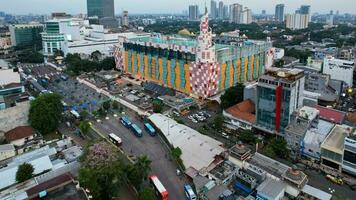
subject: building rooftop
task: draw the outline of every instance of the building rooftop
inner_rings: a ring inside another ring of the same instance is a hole
[[[289,168],[290,167],[286,165],[270,158],[261,154],[257,152],[256,152],[249,161],[249,163],[253,164],[271,174],[277,177],[281,178],[281,177]]]
[[[319,114],[319,110],[318,110],[315,108],[310,107],[306,106],[304,106],[300,109],[299,109],[298,113],[298,117],[305,119],[309,121],[310,121],[316,118]]]
[[[316,197],[321,200],[330,200],[332,197],[332,195],[321,190],[313,187],[309,185],[305,185],[302,190],[302,192],[303,192],[314,197]]]
[[[237,168],[234,164],[229,161],[225,161],[221,163],[209,172],[212,175],[222,181],[224,180],[232,174]]]
[[[35,195],[43,191],[45,191],[66,183],[71,182],[73,181],[72,177],[70,174],[66,173],[67,174],[63,174],[45,182],[39,184],[27,190],[26,191],[27,195],[30,196]]]
[[[216,157],[225,151],[222,143],[216,140],[204,135],[189,127],[178,123],[174,120],[167,117],[161,114],[154,114],[149,117],[150,121],[161,131],[168,141],[173,147],[179,147],[182,152],[181,158],[185,167],[187,168],[192,167],[200,171],[202,170],[205,171],[207,167],[215,161]]]
[[[320,113],[320,118],[325,120],[331,122],[339,124],[342,124],[347,114],[341,111],[329,108],[324,107],[319,105],[316,105],[315,107]]]
[[[344,148],[344,141],[347,136],[351,131],[351,127],[344,125],[336,125],[332,130],[331,132],[322,144],[321,147],[340,154],[343,154]]]
[[[9,151],[15,151],[15,148],[13,144],[2,144],[4,145],[0,145],[0,152]]]
[[[323,142],[326,137],[330,132],[334,126],[335,125],[331,123],[323,120],[319,120],[317,127],[318,128],[312,128],[306,131],[304,138],[304,143],[311,144],[315,144],[318,146]]]
[[[8,69],[6,70],[0,70],[0,89],[6,87],[6,85],[16,83],[20,83],[20,74],[17,72],[13,72],[13,69]]]
[[[253,123],[256,121],[255,110],[255,105],[253,101],[249,99],[246,100],[241,102],[225,110],[225,112],[229,113],[230,114],[234,117],[248,122]]]
[[[15,107],[11,107],[3,110],[0,110],[0,132],[6,132],[10,130],[19,126],[23,126],[28,125],[28,115],[30,106],[30,102],[28,101],[24,101],[26,102],[17,103]],[[11,115],[11,118],[7,117]]]
[[[35,134],[35,130],[30,126],[19,126],[5,133],[5,136],[6,140],[10,142],[13,141],[29,137],[34,135]]]
[[[279,181],[269,178],[268,178],[260,184],[257,188],[258,193],[263,195],[272,199],[276,199],[280,193],[284,190],[285,190],[286,185],[283,181]]]
[[[299,78],[304,76],[304,71],[300,69],[294,68],[281,68],[271,67],[267,69],[266,70],[265,74],[260,77],[260,79],[262,79],[274,81],[282,81],[286,82],[291,83],[299,79]]]

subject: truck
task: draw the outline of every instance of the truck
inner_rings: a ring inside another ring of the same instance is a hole
[[[134,134],[138,137],[142,137],[142,131],[136,124],[132,124],[131,127],[132,130]]]

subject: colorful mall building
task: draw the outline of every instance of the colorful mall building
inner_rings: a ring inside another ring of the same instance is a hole
[[[115,51],[115,58],[117,68],[136,77],[159,84],[196,97],[205,98],[213,96],[238,83],[242,83],[257,79],[266,69],[272,65],[273,53],[271,41],[260,41],[244,40],[237,44],[214,44],[212,41],[213,36],[209,24],[208,14],[207,13],[201,18],[200,29],[200,33],[196,40],[191,38],[176,36],[162,36],[159,34],[135,34],[128,36],[123,36],[119,38],[119,43]]]

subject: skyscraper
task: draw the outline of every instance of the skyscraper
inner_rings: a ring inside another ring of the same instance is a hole
[[[87,11],[88,17],[93,17],[95,16],[99,18],[110,17],[114,17],[114,0],[87,0]]]
[[[276,21],[281,22],[285,21],[284,20],[284,4],[277,4],[275,10],[275,17]]]
[[[246,7],[245,8],[242,12],[241,17],[241,23],[244,24],[248,24],[252,23],[252,13],[251,9],[250,9]]]
[[[195,21],[199,19],[199,10],[198,5],[190,5],[189,8],[189,20]]]
[[[218,17],[219,19],[223,19],[224,17],[224,5],[223,1],[220,1],[219,4],[218,13]]]
[[[287,14],[286,17],[286,27],[293,30],[304,29],[308,28],[309,19],[309,15],[307,14],[302,14],[296,13],[294,14]]]
[[[122,26],[128,26],[129,24],[129,22],[128,11],[123,11],[122,16]]]
[[[230,22],[233,23],[241,23],[241,21],[242,9],[243,9],[242,5],[241,5],[237,3],[230,5]]]
[[[229,17],[229,6],[228,5],[224,5],[224,19],[228,19]]]
[[[308,15],[308,22],[312,21],[311,20],[311,11],[310,7],[312,6],[309,5],[301,5],[300,9],[295,12],[303,15]]]
[[[211,1],[210,13],[211,19],[216,19],[217,15],[217,5],[216,1],[212,0]]]

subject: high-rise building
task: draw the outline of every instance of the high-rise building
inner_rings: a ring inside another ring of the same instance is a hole
[[[229,6],[228,5],[224,5],[224,12],[223,10],[224,14],[222,15],[224,15],[224,19],[229,19]]]
[[[220,1],[219,4],[218,13],[218,17],[219,19],[223,19],[224,17],[224,5],[223,1]]]
[[[243,8],[241,4],[236,3],[231,5],[230,6],[230,22],[233,23],[241,23],[242,20],[241,19],[242,12]]]
[[[213,0],[211,0],[210,9],[210,15],[211,19],[216,19],[218,13],[217,12],[218,8],[217,10],[217,2]]]
[[[307,14],[287,14],[286,17],[286,28],[292,29],[293,30],[304,29],[308,28],[309,19],[309,15]]]
[[[311,11],[310,7],[312,6],[309,5],[301,5],[300,10],[299,8],[296,12],[297,14],[308,15],[308,22],[312,21],[311,20]]]
[[[270,133],[282,134],[292,118],[292,114],[297,110],[303,106],[303,95],[305,78],[303,70],[296,69],[268,68],[266,73],[259,78],[257,87],[256,110],[256,126],[260,129]]]
[[[114,0],[87,0],[87,11],[88,17],[93,17],[95,16],[99,18],[99,19],[105,17],[114,17]]]
[[[123,11],[122,16],[122,22],[121,20],[122,26],[129,26],[129,20],[128,11]]]
[[[284,20],[284,4],[277,4],[275,10],[275,17],[276,21],[281,22],[285,21]]]
[[[247,8],[246,6],[245,8],[242,12],[241,19],[241,23],[244,24],[248,24],[252,23],[252,13],[251,9]]]
[[[331,77],[331,79],[342,81],[349,87],[353,87],[353,74],[355,66],[355,62],[346,60],[337,59],[331,56],[328,56],[324,58],[323,69],[323,74],[329,74]]]
[[[190,5],[189,8],[189,20],[190,20],[194,21],[199,20],[199,10],[198,5]]]
[[[261,14],[264,15],[266,15],[266,10],[262,10]]]
[[[19,47],[34,47],[37,49],[41,49],[42,45],[41,44],[41,33],[43,30],[43,25],[41,24],[18,24],[14,25],[10,25],[9,28],[12,46]]]

